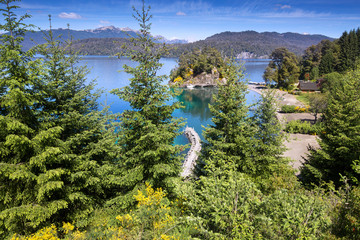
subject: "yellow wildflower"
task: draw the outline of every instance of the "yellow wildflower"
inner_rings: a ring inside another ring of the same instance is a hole
[[[70,233],[68,232],[74,230],[74,225],[73,225],[70,223],[64,223],[63,221],[63,227],[65,235],[66,234]]]
[[[175,82],[183,82],[183,78],[180,76],[179,76],[175,78],[174,81]]]

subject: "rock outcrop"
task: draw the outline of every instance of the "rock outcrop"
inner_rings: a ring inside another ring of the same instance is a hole
[[[191,76],[187,77],[188,78],[182,79],[182,78],[178,80],[176,79],[173,81],[169,81],[169,85],[171,86],[188,87],[190,86],[195,87],[214,87],[218,85],[218,83],[222,84],[226,84],[226,79],[221,77],[218,71],[214,68],[211,73],[208,73],[204,72],[195,76],[195,77]]]

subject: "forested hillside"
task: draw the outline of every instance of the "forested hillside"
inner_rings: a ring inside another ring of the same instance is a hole
[[[306,35],[295,33],[286,33],[282,34],[274,32],[268,32],[260,33],[253,31],[247,31],[243,32],[227,32],[216,34],[203,40],[197,41],[193,43],[181,44],[173,44],[169,45],[170,51],[169,57],[178,57],[183,53],[207,46],[216,48],[222,53],[228,55],[228,56],[233,55],[240,58],[268,58],[273,50],[279,47],[285,47],[298,55],[302,55],[307,47],[316,44],[325,39],[334,40],[330,38],[322,35]],[[80,54],[99,55],[104,55],[117,52],[121,44],[115,43],[118,42],[123,43],[124,39],[105,38],[101,39],[95,38],[79,40],[75,44],[81,49]]]
[[[78,49],[80,54],[83,55],[100,55],[111,56],[115,55],[120,52],[122,52],[122,45],[127,44],[125,45],[129,44],[129,40],[125,38],[87,38],[89,39],[77,40],[79,41],[74,41],[73,46],[77,49]]]
[[[206,46],[210,46],[229,56],[231,55],[236,56],[240,55],[243,52],[253,53],[252,58],[257,58],[261,57],[268,58],[274,49],[281,47],[285,47],[298,55],[302,55],[305,49],[310,46],[319,43],[322,39],[334,40],[330,38],[322,35],[306,35],[295,33],[284,33],[268,32],[260,33],[253,31],[247,31],[243,32],[225,32],[213,35],[203,40],[183,45],[177,45],[178,49],[172,51],[172,55],[176,56],[189,49],[200,48]]]

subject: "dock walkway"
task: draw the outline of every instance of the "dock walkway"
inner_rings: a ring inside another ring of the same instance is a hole
[[[183,171],[182,170],[181,175],[184,179],[185,178],[189,177],[193,172],[196,162],[199,153],[201,149],[200,137],[199,136],[194,129],[190,127],[186,127],[185,132],[185,134],[191,144],[191,147],[188,152],[182,167]]]

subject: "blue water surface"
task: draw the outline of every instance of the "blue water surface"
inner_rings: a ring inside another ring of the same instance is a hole
[[[118,59],[118,58],[102,56],[86,56],[80,61],[80,65],[87,65],[90,71],[87,77],[89,81],[95,79],[97,80],[97,88],[102,88],[105,92],[99,100],[101,105],[110,105],[110,110],[114,113],[120,113],[127,109],[131,109],[129,103],[122,100],[116,96],[108,92],[112,89],[124,87],[129,84],[130,75],[122,71],[124,63],[130,66],[135,66],[137,64],[125,58]],[[183,89],[181,93],[173,101],[179,101],[183,104],[184,108],[174,111],[174,117],[182,117],[186,119],[186,125],[195,129],[202,139],[203,126],[211,125],[211,114],[208,106],[212,99],[212,95],[216,93],[216,89],[208,88],[197,88],[193,89]],[[263,82],[262,77],[264,71],[268,63],[266,60],[248,60],[242,62],[245,69],[245,78],[252,82]],[[177,59],[173,58],[162,58],[161,62],[163,66],[157,75],[169,75],[171,70],[177,66]],[[257,93],[251,91],[246,95],[248,104],[254,103],[259,97]],[[175,144],[187,144],[187,140],[183,135],[176,139]],[[162,83],[167,85],[167,79]]]

